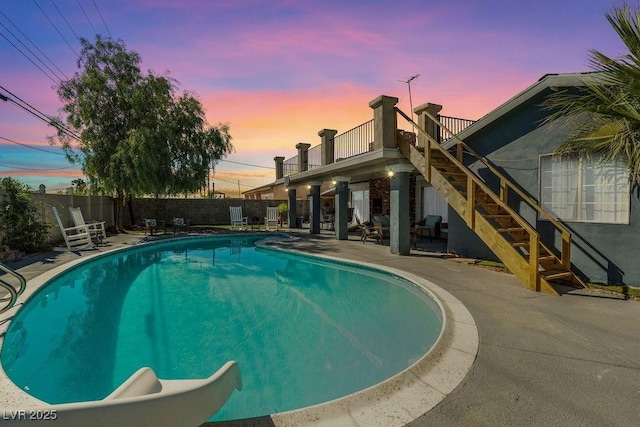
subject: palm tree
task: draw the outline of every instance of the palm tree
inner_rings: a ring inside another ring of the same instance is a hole
[[[640,10],[631,10],[625,3],[604,14],[627,48],[629,53],[617,59],[613,59],[595,49],[590,51],[589,65],[594,73],[586,75],[583,81],[584,86],[578,90],[564,90],[552,94],[545,103],[545,107],[552,111],[546,121],[550,122],[562,119],[571,124],[573,129],[568,138],[557,150],[558,156],[576,154],[604,161],[624,159],[627,163],[631,180],[635,183],[640,183]]]

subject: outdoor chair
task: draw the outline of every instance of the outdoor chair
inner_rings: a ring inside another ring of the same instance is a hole
[[[105,226],[106,222],[102,221],[89,221],[85,222],[82,212],[80,207],[69,207],[69,211],[75,226],[88,226],[93,241],[101,245],[106,236],[106,231]]]
[[[190,223],[187,219],[187,221],[182,217],[174,217],[172,221],[173,229],[173,231],[174,235],[178,229],[181,229],[185,231],[185,232],[189,230]]]
[[[279,210],[277,206],[273,207],[267,207],[267,213],[265,219],[265,226],[267,231],[268,231],[270,226],[275,226],[277,231],[279,224]]]
[[[424,230],[425,232],[426,230],[429,234],[430,241],[433,241],[433,238],[438,236],[440,232],[440,228],[442,220],[442,216],[436,215],[427,215],[424,219],[416,224],[415,230],[416,234],[420,234],[422,240]]]
[[[242,215],[242,207],[239,206],[235,207],[230,207],[230,211],[231,229],[234,230],[238,227],[243,231],[248,225],[248,217]]]
[[[91,233],[89,225],[85,225],[70,227],[64,227],[58,211],[56,207],[53,207],[53,211],[65,242],[67,249],[70,250],[91,249],[95,247],[91,239]]]
[[[156,219],[150,218],[145,218],[145,236],[148,232],[150,235],[154,235],[154,231],[158,232],[158,225]]]
[[[357,226],[361,231],[361,239],[360,239],[363,244],[365,243],[367,239],[371,238],[376,239],[378,243],[382,243],[380,242],[382,237],[377,228],[371,228],[361,222],[357,215],[355,217],[357,222]]]
[[[379,234],[381,238],[389,238],[390,234],[390,217],[387,215],[374,215],[372,219],[373,224],[373,228],[377,229]]]

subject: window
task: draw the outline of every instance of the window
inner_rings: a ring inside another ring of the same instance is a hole
[[[629,223],[630,184],[626,166],[623,161],[605,162],[575,157],[565,158],[555,158],[551,155],[540,156],[540,198],[542,208],[561,220],[606,223]]]
[[[445,198],[432,186],[425,186],[423,189],[423,206],[422,215],[423,219],[427,215],[438,215],[442,217],[442,222],[448,223],[448,204]]]
[[[350,186],[351,192],[351,203],[350,207],[354,208],[354,222],[356,216],[363,222],[369,221],[370,212],[369,211],[369,194],[368,183],[365,188],[359,185],[357,186]]]

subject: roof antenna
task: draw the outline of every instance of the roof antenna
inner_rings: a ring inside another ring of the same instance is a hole
[[[399,81],[407,84],[408,86],[410,105],[410,116],[413,122],[413,113],[414,115],[412,101],[411,87],[411,83],[412,81],[420,76],[420,74],[417,74],[410,77],[405,80],[399,80]],[[413,124],[412,123],[412,130],[415,134],[415,130]]]

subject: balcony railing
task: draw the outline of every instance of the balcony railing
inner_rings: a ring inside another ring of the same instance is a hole
[[[298,155],[295,156],[289,159],[284,160],[283,165],[283,176],[287,176],[299,173],[298,168]]]
[[[440,142],[444,142],[449,139],[458,134],[476,121],[472,120],[453,117],[445,116],[438,116],[440,121],[449,131],[445,130],[444,128],[438,127],[438,131],[440,131],[439,137]]]
[[[372,149],[374,137],[374,121],[371,120],[341,134],[334,137],[334,158],[336,162],[365,152],[371,151]]]
[[[310,170],[317,168],[321,166],[322,156],[322,148],[321,143],[307,150],[307,158],[308,162],[307,169]]]

